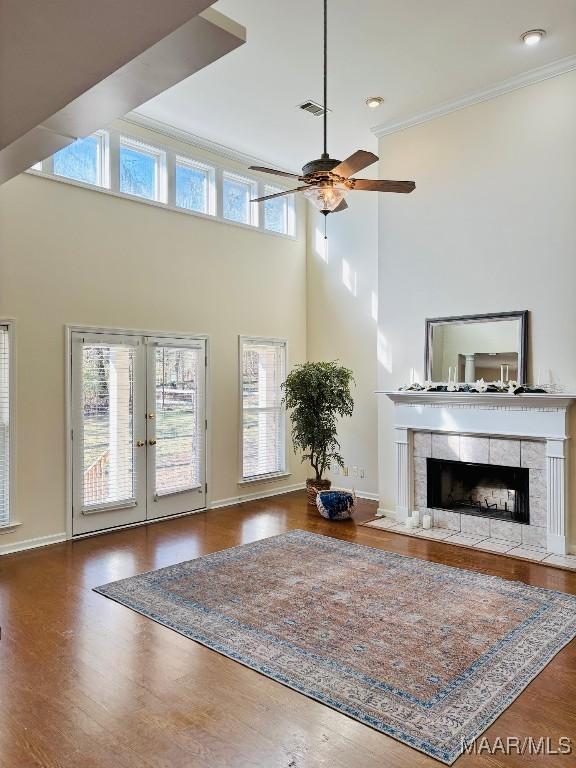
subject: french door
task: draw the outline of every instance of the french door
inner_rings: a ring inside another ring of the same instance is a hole
[[[155,337],[128,334],[72,332],[72,482],[73,534],[78,535],[204,508],[206,504],[206,468],[205,464],[206,424],[206,343],[204,339]]]

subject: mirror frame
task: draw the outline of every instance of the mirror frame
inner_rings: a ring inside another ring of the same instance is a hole
[[[433,353],[432,340],[433,329],[437,325],[453,323],[461,323],[484,322],[516,319],[520,321],[518,370],[519,384],[527,384],[528,363],[527,359],[528,343],[528,324],[529,310],[492,313],[472,315],[431,318],[426,318],[425,353],[425,364],[426,380],[430,381],[432,374],[432,357]]]

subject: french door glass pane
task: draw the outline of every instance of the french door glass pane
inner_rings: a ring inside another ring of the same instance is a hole
[[[134,393],[134,362],[135,348],[131,346],[115,345],[85,344],[83,348],[82,370],[83,454],[83,506],[99,505],[134,499],[134,415],[133,411]]]
[[[156,347],[156,482],[155,491],[158,496],[190,489],[200,485],[200,443],[202,432],[199,422],[201,410],[199,382],[204,363],[203,354],[200,350],[187,347]]]

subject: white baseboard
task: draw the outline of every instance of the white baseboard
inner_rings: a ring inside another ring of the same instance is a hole
[[[234,505],[250,501],[253,501],[275,496],[280,495],[299,490],[305,489],[305,483],[299,483],[280,487],[272,490],[260,491],[219,500],[215,500],[210,503],[208,509],[215,509]]]
[[[386,517],[395,520],[396,518],[396,512],[392,510],[390,510],[380,507],[379,506],[375,514],[379,517]]]
[[[0,556],[32,549],[66,541],[67,537],[65,532],[46,536],[33,538],[5,545],[0,545]]]
[[[355,489],[348,488],[336,486],[332,486],[332,490],[345,492],[350,493],[355,493],[358,498],[375,501],[379,501],[379,494],[377,493],[362,491]]]

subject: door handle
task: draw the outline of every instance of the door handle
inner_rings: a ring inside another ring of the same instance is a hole
[[[138,447],[142,447],[146,444],[145,441],[141,440],[139,440],[136,442],[136,446]]]
[[[150,446],[152,446],[156,445],[156,439],[150,439],[148,442]]]

